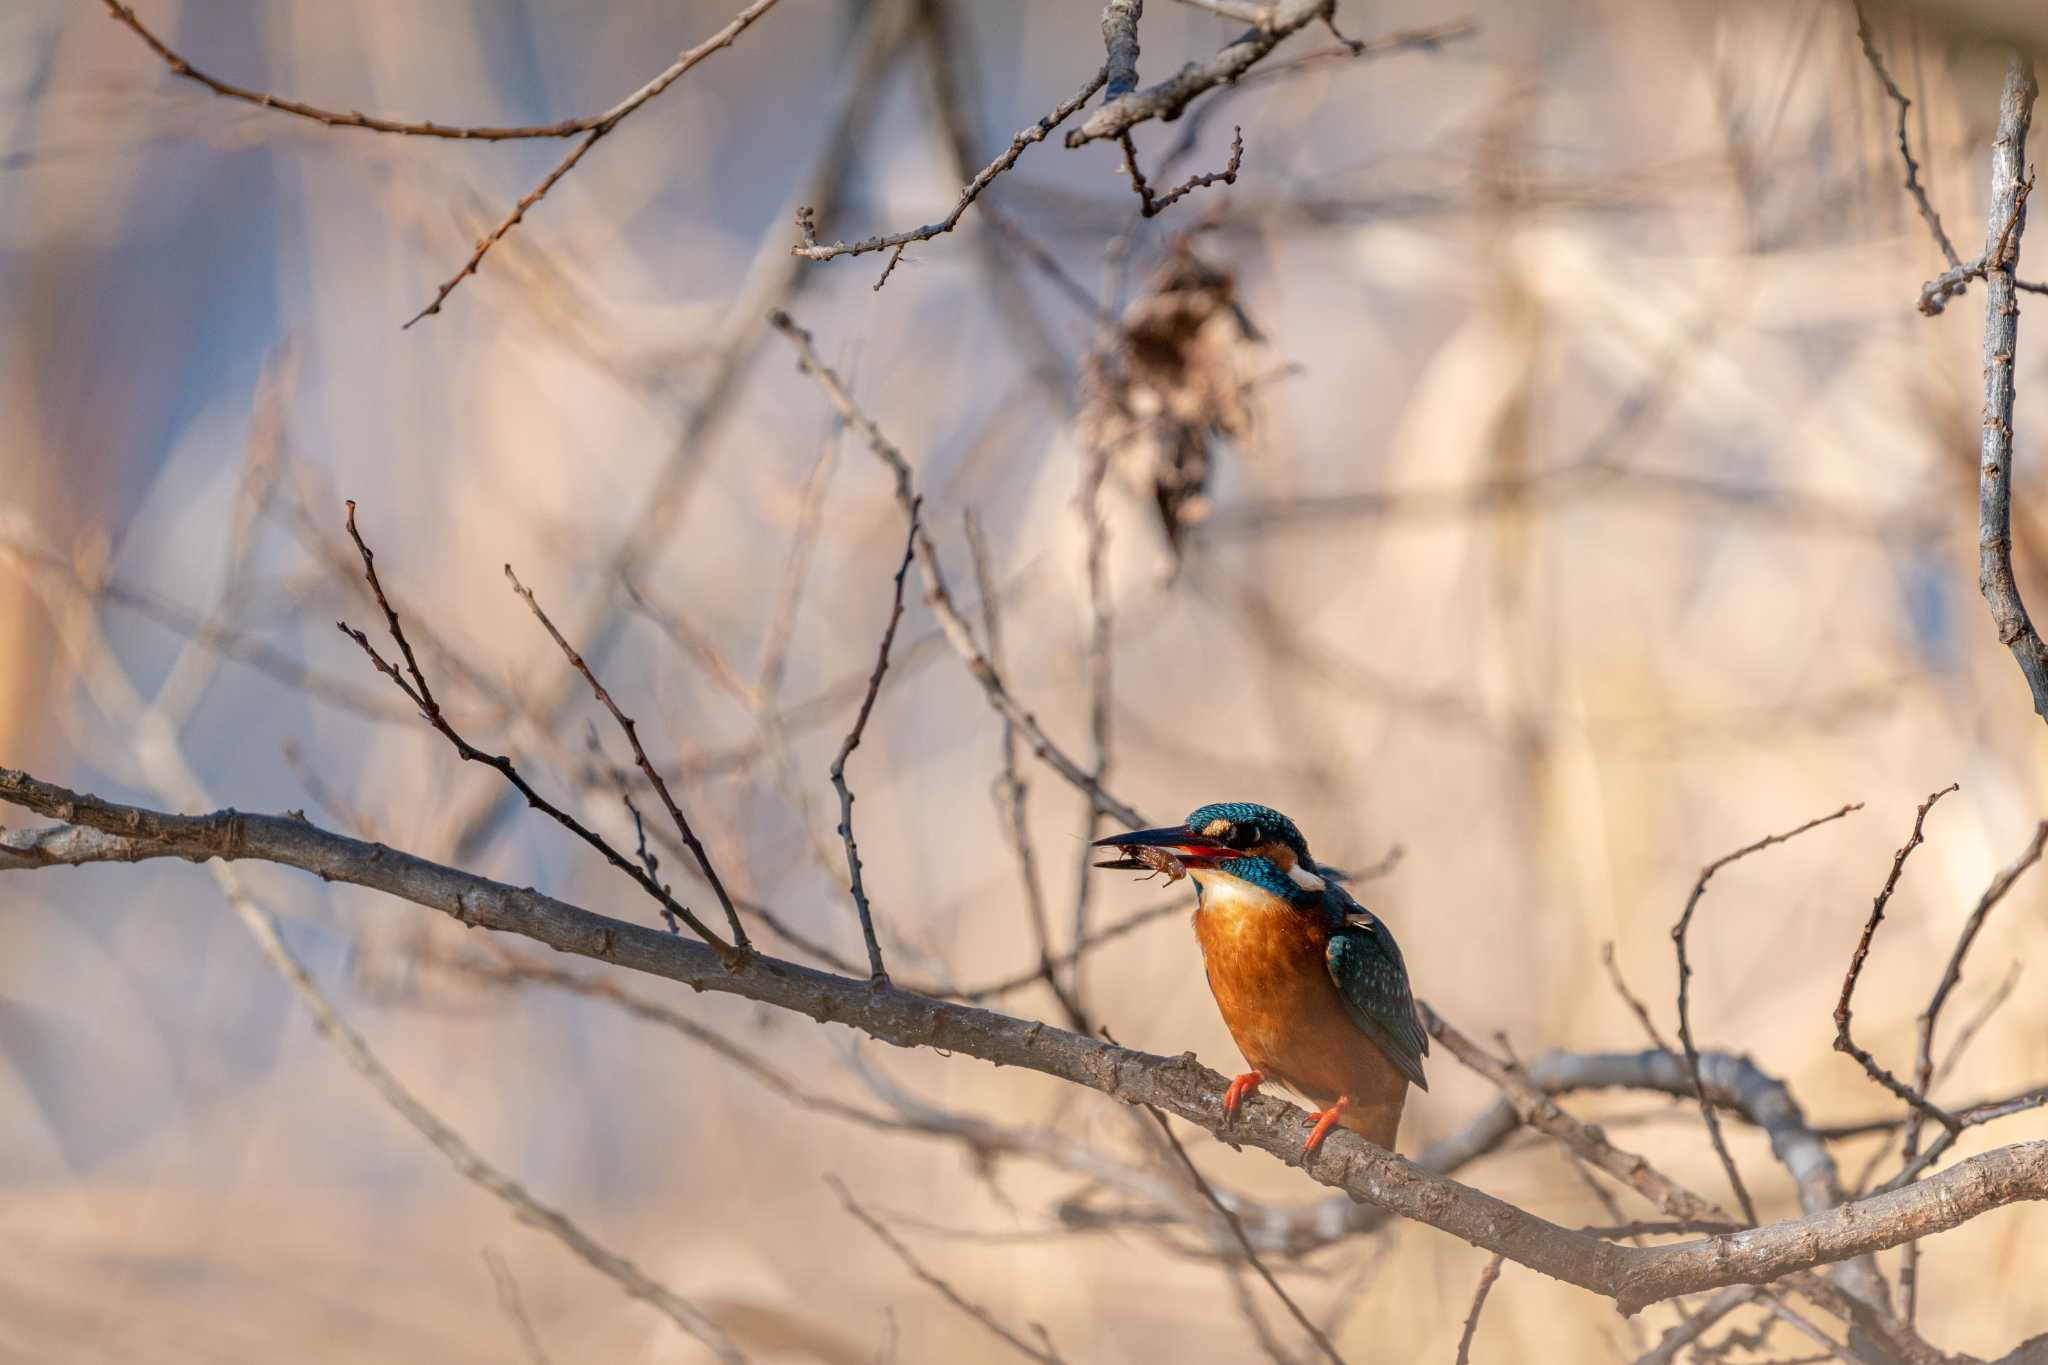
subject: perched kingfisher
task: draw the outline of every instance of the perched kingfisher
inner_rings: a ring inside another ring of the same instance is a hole
[[[1268,1080],[1309,1101],[1315,1110],[1304,1156],[1314,1151],[1337,1123],[1392,1151],[1409,1084],[1427,1091],[1422,1059],[1428,1051],[1401,953],[1388,927],[1339,885],[1335,871],[1317,865],[1295,823],[1275,810],[1247,802],[1202,805],[1180,826],[1126,832],[1096,841],[1126,855],[1097,867],[1164,871],[1169,877],[1192,876],[1199,890],[1193,919],[1213,997],[1251,1071],[1236,1077],[1223,1097],[1229,1114]]]

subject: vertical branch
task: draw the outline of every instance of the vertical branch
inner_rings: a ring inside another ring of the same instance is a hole
[[[1887,879],[1873,900],[1873,906],[1851,958],[1833,1016],[1836,1027],[1835,1050],[1854,1056],[1869,1077],[1917,1111],[1943,1125],[1951,1138],[1960,1130],[1958,1119],[1930,1103],[1922,1093],[1906,1084],[1877,1062],[1873,1054],[1854,1042],[1851,1031],[1852,998],[1874,938],[1908,857],[1923,841],[1923,824],[1932,807],[1943,797],[1958,789],[1953,784],[1932,794],[1918,807],[1910,837],[1897,851]]]
[[[1107,82],[1104,92],[1105,100],[1115,100],[1135,89],[1138,81],[1137,64],[1140,53],[1137,26],[1142,16],[1143,0],[1108,0],[1103,9],[1101,27],[1106,53],[1105,73]]]
[[[912,498],[908,511],[909,525],[903,557],[894,576],[892,608],[879,645],[877,661],[853,725],[831,765],[830,777],[839,797],[841,817],[838,829],[845,846],[850,892],[857,911],[869,959],[871,982],[879,988],[888,984],[862,876],[862,865],[853,831],[852,818],[853,794],[845,779],[845,764],[860,743],[888,667],[891,648],[902,616],[905,583],[919,535],[921,498]]]
[[[1455,1358],[1457,1365],[1469,1365],[1471,1346],[1475,1336],[1481,1312],[1501,1272],[1504,1257],[1497,1253],[1489,1258],[1477,1281],[1471,1306],[1463,1326]]]
[[[1711,862],[1702,870],[1682,913],[1671,931],[1676,951],[1678,970],[1677,1008],[1680,1037],[1689,1085],[1698,1103],[1713,1146],[1750,1225],[1758,1222],[1754,1205],[1724,1139],[1717,1116],[1700,1079],[1700,1057],[1690,1026],[1688,985],[1692,972],[1687,953],[1687,933],[1696,909],[1711,878],[1724,866],[1772,845],[1782,843],[1816,827],[1841,818],[1861,808],[1861,803],[1850,804],[1831,814],[1810,821],[1784,833],[1768,836]]]
[[[1100,497],[1109,457],[1107,448],[1099,445],[1090,451],[1079,502],[1086,535],[1085,569],[1090,625],[1085,668],[1090,696],[1091,783],[1099,790],[1110,769],[1111,681],[1110,649],[1112,622],[1106,580],[1107,525],[1101,510]],[[1078,945],[1087,937],[1092,885],[1090,843],[1082,843],[1075,895],[1074,942]],[[1090,796],[1085,799],[1086,839],[1091,842],[1100,829],[1101,805]],[[1083,961],[1077,957],[1069,976],[1068,988],[1077,1003],[1085,998],[1082,985]]]
[[[1985,393],[1980,451],[1979,526],[1980,587],[2002,643],[2008,647],[2028,684],[2036,712],[2048,721],[2048,649],[2028,615],[2013,574],[2010,511],[2018,309],[2015,279],[2025,221],[2024,198],[2031,179],[2025,172],[2026,141],[2037,91],[2031,59],[2016,53],[2009,60],[2001,98],[1998,130],[1993,144],[1992,189],[1984,263],[1986,292],[1983,357]]]
[[[1053,961],[1051,932],[1043,885],[1031,839],[1027,805],[1028,787],[1019,770],[1017,726],[1004,716],[1001,731],[1002,770],[995,787],[996,801],[1017,857],[1027,912],[1038,954],[1037,976],[1046,983],[1077,1032],[1091,1031],[1079,1003],[1063,985]],[[999,603],[990,571],[986,541],[978,519],[969,511],[964,518],[964,530],[982,609],[983,632],[988,658],[999,673],[1004,666]]]

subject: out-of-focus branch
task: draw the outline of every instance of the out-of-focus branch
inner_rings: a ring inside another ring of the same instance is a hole
[[[1720,1130],[1719,1122],[1699,1078],[1699,1053],[1692,1034],[1688,1004],[1691,969],[1687,954],[1687,933],[1695,911],[1711,878],[1723,867],[1760,850],[1784,842],[1818,826],[1841,818],[1861,808],[1859,803],[1852,803],[1829,815],[1814,819],[1786,832],[1767,836],[1716,860],[1704,867],[1671,934],[1676,952],[1678,972],[1677,1005],[1679,1032],[1691,1085],[1714,1148],[1749,1223],[1757,1223],[1755,1207]]]
[[[1336,0],[1276,0],[1263,23],[1230,43],[1205,62],[1190,64],[1169,79],[1111,100],[1065,138],[1067,147],[1075,148],[1100,139],[1120,137],[1140,123],[1155,119],[1169,121],[1178,117],[1191,101],[1206,91],[1236,81],[1289,36],[1317,20],[1332,16]]]
[[[989,1310],[966,1299],[948,1282],[925,1267],[900,1239],[856,1201],[843,1183],[832,1175],[827,1180],[847,1211],[888,1247],[913,1275],[1020,1355],[1044,1365],[1065,1365],[1042,1328],[1037,1328],[1043,1347],[1034,1346],[995,1319]]]
[[[590,126],[588,133],[509,213],[491,232],[478,241],[470,257],[456,274],[438,287],[434,300],[403,325],[408,329],[423,318],[438,314],[449,295],[468,277],[476,273],[488,251],[522,221],[527,211],[539,202],[592,148],[637,109],[666,90],[677,79],[713,53],[731,44],[742,32],[775,5],[778,0],[754,0],[729,23],[699,45],[683,51],[669,67],[600,116]]]
[[[1053,742],[1033,715],[1018,703],[973,636],[972,630],[953,600],[929,534],[921,529],[914,537],[915,554],[926,590],[926,599],[949,639],[998,713],[1015,724],[1036,755],[1069,782],[1090,795],[1104,813],[1134,826],[1146,823],[1134,809],[1108,793],[1091,775]],[[854,401],[838,375],[819,358],[810,334],[780,310],[770,315],[770,324],[788,338],[797,351],[800,369],[814,377],[832,405],[892,473],[897,500],[908,519],[916,496],[913,472],[907,460]]]
[[[1325,1333],[1300,1307],[1262,1260],[1253,1246],[1237,1213],[1223,1201],[1200,1171],[1171,1127],[1170,1121],[1157,1109],[1147,1105],[1147,1110],[1158,1124],[1161,1132],[1195,1186],[1226,1223],[1248,1262],[1312,1340],[1324,1356],[1335,1365],[1344,1365],[1343,1359]]]
[[[446,139],[492,141],[561,138],[589,132],[605,120],[605,114],[532,126],[451,126],[428,121],[407,121],[368,115],[356,110],[342,114],[268,92],[232,85],[197,69],[143,24],[133,9],[115,0],[103,0],[112,18],[134,32],[177,76],[203,86],[219,96],[320,123],[331,128],[348,128],[388,134]]]
[[[1469,1365],[1471,1345],[1475,1337],[1480,1315],[1500,1274],[1505,1259],[1497,1253],[1486,1262],[1476,1283],[1471,1306],[1464,1322],[1455,1357],[1455,1365]]]
[[[2014,411],[2018,310],[2015,288],[2017,261],[2025,225],[2025,195],[2032,182],[2025,165],[2026,142],[2037,91],[2032,60],[2015,52],[2008,62],[1992,159],[1992,195],[1985,252],[1984,391],[1979,470],[1979,528],[1980,585],[2002,644],[2007,645],[2027,682],[2038,714],[2048,721],[2048,651],[2021,598],[2012,567],[2011,516]]]

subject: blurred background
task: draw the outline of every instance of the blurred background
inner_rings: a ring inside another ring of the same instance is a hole
[[[1216,798],[1277,805],[1340,867],[1403,855],[1359,892],[1398,932],[1420,995],[1470,1033],[1534,1052],[1646,1045],[1599,965],[1604,942],[1667,1032],[1676,977],[1668,931],[1706,860],[1854,800],[1863,811],[1722,873],[1693,932],[1695,1032],[1785,1078],[1817,1123],[1882,1117],[1886,1098],[1828,1044],[1845,960],[1918,802],[1947,783],[1859,989],[1858,1035],[1897,1069],[1962,917],[2048,809],[2042,730],[1975,586],[1980,292],[1923,319],[1917,287],[1945,266],[1902,189],[1893,118],[1845,4],[1346,4],[1350,37],[1452,24],[1438,44],[1285,65],[1336,45],[1311,29],[1242,86],[1136,138],[1163,185],[1221,165],[1241,124],[1243,173],[1142,222],[1113,146],[1042,144],[876,292],[883,257],[794,261],[794,208],[813,203],[827,242],[938,220],[965,179],[1102,63],[1098,5],[786,1],[601,142],[431,319],[399,331],[566,144],[442,142],[331,129],[208,96],[92,3],[25,0],[0,12],[0,760],[110,797],[171,806],[153,775],[174,743],[217,805],[283,811],[635,919],[651,911],[622,878],[434,736],[331,623],[376,627],[342,523],[348,497],[452,716],[619,842],[634,839],[611,773],[628,755],[501,575],[509,560],[636,718],[736,893],[837,954],[860,957],[826,776],[871,665],[903,536],[889,481],[761,318],[787,306],[914,466],[955,595],[982,621],[964,515],[977,518],[1011,686],[1054,736],[1157,822]],[[697,1361],[705,1350],[462,1180],[339,1061],[198,868],[157,863],[0,877],[0,1354],[39,1360],[570,1360]],[[967,1297],[1078,1361],[1248,1359],[1260,1349],[1227,1269],[1185,1228],[1074,1228],[1081,1176],[807,1110],[700,1045],[587,994],[507,983],[459,926],[367,892],[245,866],[296,951],[395,1073],[495,1163],[705,1310],[762,1360],[985,1359],[1003,1348],[908,1274],[838,1202],[832,1174]],[[202,70],[320,105],[456,123],[535,123],[604,109],[731,17],[732,2],[328,4],[145,0],[140,17]],[[999,798],[1002,728],[915,591],[853,779],[869,891],[899,976],[971,984],[1029,970],[1038,957]],[[802,1019],[644,979],[625,982],[832,1097],[928,1104],[1153,1160],[1117,1105],[1037,1076],[855,1042]],[[1978,251],[2007,23],[1995,8],[1872,11],[1932,197],[1966,259]],[[1484,1253],[1405,1225],[1284,1263],[1282,1275],[1354,1360],[1450,1359]],[[2048,886],[2030,881],[1990,921],[1951,1019],[2018,985],[1938,1094],[1956,1101],[2037,1085],[2048,1066]],[[1093,1018],[1126,1044],[1238,1069],[1178,912],[1103,946],[1080,977]],[[2048,1211],[2024,1204],[1928,1243],[1921,1323],[1941,1347],[1996,1356],[2048,1324],[2021,1264]],[[1668,1306],[1625,1325],[1604,1302],[1508,1265],[1480,1328],[1475,1358],[1624,1359],[1673,1320]],[[1054,942],[1185,891],[1080,877],[1086,803],[1047,769],[1022,769]],[[1214,319],[1162,372],[1135,375],[1104,359],[1105,318],[1146,315],[1166,269],[1199,276]],[[1725,1187],[1690,1106],[1619,1094],[1572,1105],[1710,1197]],[[1610,1221],[1554,1147],[1516,1143],[1460,1177],[1565,1225]],[[2015,514],[2021,587],[2038,607],[2048,523],[2034,403],[2048,346],[2022,325]],[[1154,0],[1140,28],[1148,83],[1230,40],[1228,20]],[[1277,1205],[1324,1195],[1294,1171],[1192,1135],[1193,1156],[1218,1182]],[[1443,1056],[1401,1139],[1412,1153],[1492,1098]],[[1797,1207],[1760,1134],[1730,1134],[1768,1218]],[[1107,450],[1100,593],[1090,593],[1087,471]],[[1963,1153],[2048,1132],[2040,1111],[1970,1135]],[[1030,987],[998,1006],[1061,1022],[1049,992]],[[1851,1178],[1880,1138],[1840,1144]],[[1288,1350],[1304,1344],[1253,1285]]]

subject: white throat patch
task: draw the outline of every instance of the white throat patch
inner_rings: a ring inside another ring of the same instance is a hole
[[[1314,892],[1321,891],[1325,885],[1324,880],[1297,862],[1288,868],[1288,876],[1302,890]]]

